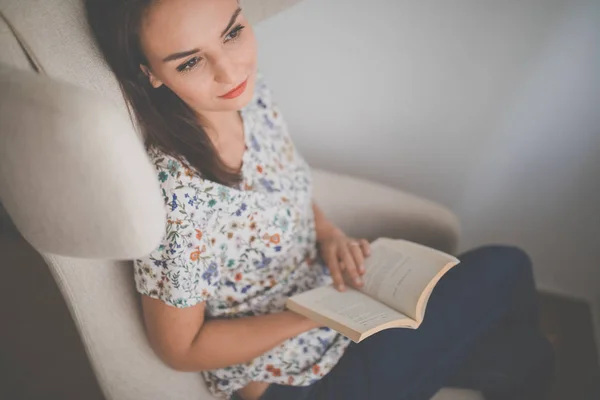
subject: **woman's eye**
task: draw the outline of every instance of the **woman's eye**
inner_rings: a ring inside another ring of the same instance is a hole
[[[234,41],[240,37],[241,33],[241,32],[245,27],[241,25],[237,25],[232,29],[226,37],[226,38],[225,42]]]
[[[194,57],[183,64],[182,64],[177,67],[178,72],[184,72],[188,71],[192,69],[201,61],[201,57]]]

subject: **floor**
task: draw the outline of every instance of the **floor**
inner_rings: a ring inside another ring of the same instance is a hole
[[[556,354],[556,379],[549,400],[600,400],[600,370],[597,357],[598,353],[594,343],[592,316],[588,303],[578,300],[546,293],[540,293],[539,298],[542,311],[542,325],[545,333],[554,346]]]

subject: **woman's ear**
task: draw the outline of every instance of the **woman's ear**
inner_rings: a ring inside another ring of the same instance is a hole
[[[154,76],[148,67],[142,64],[140,64],[140,68],[144,74],[148,77],[150,84],[154,87],[152,88],[157,88],[163,85],[163,82],[159,79]]]

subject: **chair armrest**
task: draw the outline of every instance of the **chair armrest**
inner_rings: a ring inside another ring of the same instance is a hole
[[[460,226],[457,217],[446,208],[436,203],[375,182],[317,169],[313,169],[314,189],[313,198],[326,215],[331,220],[349,235],[357,237],[362,237],[372,240],[381,236],[411,240],[452,254],[456,252],[459,238]]]

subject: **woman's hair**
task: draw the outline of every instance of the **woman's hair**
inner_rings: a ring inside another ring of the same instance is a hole
[[[88,21],[96,41],[108,64],[116,76],[128,105],[129,109],[138,123],[143,135],[146,148],[154,147],[175,158],[208,179],[231,187],[241,181],[241,174],[228,168],[223,162],[206,132],[200,124],[198,114],[165,85],[155,89],[140,68],[140,64],[149,66],[141,47],[139,34],[143,17],[148,8],[155,0],[86,0],[86,12]]]

